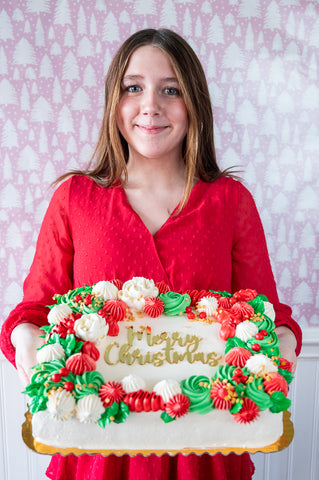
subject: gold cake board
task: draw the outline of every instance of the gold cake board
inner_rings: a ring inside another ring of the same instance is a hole
[[[32,431],[32,414],[28,411],[25,415],[25,421],[22,426],[22,436],[24,441],[27,446],[36,452],[43,454],[47,454],[52,455],[58,453],[63,455],[76,454],[74,455],[93,454],[99,454],[106,456],[113,454],[117,456],[121,456],[127,454],[131,456],[135,456],[139,454],[146,456],[153,454],[160,456],[166,454],[172,455],[180,454],[187,455],[192,454],[201,455],[205,453],[212,455],[219,453],[226,455],[232,453],[241,454],[245,452],[254,453],[261,452],[266,453],[277,452],[287,447],[292,441],[294,434],[294,429],[293,424],[290,418],[291,414],[287,411],[283,412],[283,433],[277,441],[271,445],[257,448],[238,448],[234,447],[220,448],[191,449],[173,450],[136,450],[132,449],[124,450],[90,450],[75,448],[59,448],[40,443],[33,438]]]

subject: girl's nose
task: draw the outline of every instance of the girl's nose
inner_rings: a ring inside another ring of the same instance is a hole
[[[142,111],[143,115],[148,115],[152,116],[157,115],[159,114],[161,109],[159,96],[157,92],[152,90],[149,91],[145,92],[144,92],[142,104]]]

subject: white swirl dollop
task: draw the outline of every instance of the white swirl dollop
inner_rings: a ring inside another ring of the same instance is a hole
[[[105,323],[105,319],[96,313],[92,313],[83,315],[75,321],[74,326],[74,330],[77,336],[81,339],[87,341],[96,342],[103,338],[107,335],[109,326]]]
[[[177,394],[178,394],[182,393],[179,382],[173,379],[166,379],[159,382],[154,386],[153,390],[156,394],[161,396],[164,402],[166,403],[173,397]]]
[[[131,374],[129,375],[124,377],[121,382],[122,386],[126,393],[131,393],[140,390],[140,389],[145,390],[146,386],[144,379],[136,375]]]
[[[81,423],[97,423],[105,409],[102,402],[98,396],[93,394],[85,396],[78,401],[76,408],[76,416]]]
[[[38,350],[36,355],[38,363],[50,362],[51,361],[60,359],[65,358],[65,353],[64,349],[62,345],[58,343],[53,343],[55,344],[49,344],[45,345],[39,350]]]
[[[58,305],[54,305],[52,309],[50,311],[48,315],[48,320],[51,325],[55,325],[58,324],[69,317],[69,316],[72,312],[71,308],[68,305],[64,304],[60,304]]]
[[[100,281],[93,286],[92,290],[92,294],[102,298],[106,301],[112,299],[117,299],[118,295],[118,288],[112,283],[108,281]]]
[[[47,409],[52,417],[58,420],[66,420],[75,413],[76,403],[72,393],[65,390],[51,390],[48,395]]]
[[[146,297],[157,297],[159,292],[153,280],[147,279],[143,277],[133,277],[132,279],[124,283],[122,289],[118,292],[118,297],[128,305],[128,307],[138,311],[142,311],[144,306]]]
[[[270,318],[270,319],[274,321],[275,319],[275,311],[273,305],[269,302],[264,302],[264,314]]]
[[[256,375],[262,376],[266,374],[267,373],[273,372],[277,372],[278,371],[278,367],[277,366],[270,358],[263,354],[256,354],[249,358],[246,363],[245,366],[250,372],[255,374]]]
[[[239,338],[241,340],[245,342],[249,339],[255,336],[258,332],[258,328],[255,323],[251,322],[253,321],[246,320],[237,325],[236,328],[235,336]]]
[[[205,296],[197,304],[197,311],[201,313],[201,312],[205,312],[208,316],[213,316],[215,312],[218,307],[218,300],[214,297]]]

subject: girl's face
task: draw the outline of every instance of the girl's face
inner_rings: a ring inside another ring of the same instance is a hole
[[[182,157],[182,146],[188,127],[188,117],[186,107],[180,92],[180,87],[168,55],[158,48],[151,46],[144,46],[139,48],[132,54],[121,84],[122,91],[117,114],[117,122],[119,130],[128,144],[129,150],[129,160],[141,158],[158,159],[164,158],[179,162]]]

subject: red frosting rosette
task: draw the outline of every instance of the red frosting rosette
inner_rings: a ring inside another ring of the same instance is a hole
[[[187,294],[189,295],[191,299],[191,303],[190,306],[195,306],[202,298],[207,297],[211,297],[215,296],[211,291],[203,290],[198,291],[200,290],[193,289],[195,290],[187,290],[180,292],[183,294]]]
[[[99,390],[99,396],[101,400],[103,403],[104,407],[108,407],[112,405],[113,402],[119,403],[124,397],[125,396],[125,392],[122,387],[121,383],[113,381],[111,381],[102,385]]]
[[[267,394],[271,395],[273,393],[277,391],[283,392],[286,397],[288,393],[288,386],[287,382],[284,378],[283,376],[276,372],[270,372],[265,375],[263,382],[264,388]]]
[[[98,313],[102,316],[109,325],[108,336],[117,336],[119,333],[119,329],[118,322],[124,320],[128,308],[126,304],[122,300],[118,299],[110,299],[105,302],[104,306],[100,309]]]
[[[242,289],[233,294],[232,300],[237,302],[240,301],[245,301],[245,302],[253,300],[259,294],[255,291],[257,290],[249,289]]]
[[[95,361],[96,361],[99,359],[100,355],[100,353],[96,346],[91,342],[89,341],[85,341],[83,344],[81,351],[83,354],[87,354],[88,355]]]
[[[238,367],[244,367],[247,361],[252,355],[252,353],[248,350],[244,348],[240,347],[235,347],[231,349],[230,349],[226,355],[225,356],[225,362],[231,365]]]
[[[147,297],[145,300],[144,309],[145,313],[149,316],[153,318],[159,317],[163,312],[164,310],[164,303],[160,298],[156,297]]]
[[[252,400],[248,398],[244,398],[243,400],[243,404],[241,410],[233,415],[233,419],[238,423],[243,424],[250,423],[260,416],[260,411],[258,407],[253,400]]]
[[[66,368],[75,375],[82,375],[87,371],[94,371],[96,368],[96,363],[88,354],[80,352],[72,355],[67,359],[66,364]]]
[[[179,418],[187,413],[189,409],[190,403],[190,402],[187,396],[183,394],[176,394],[167,402],[165,410],[169,416],[175,419],[175,418]]]

